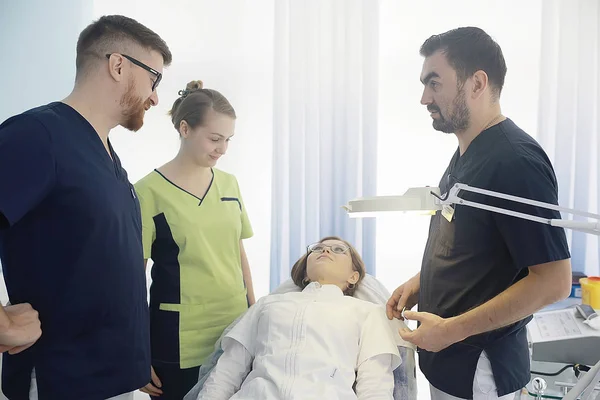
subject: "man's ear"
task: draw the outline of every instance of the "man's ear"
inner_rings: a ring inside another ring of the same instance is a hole
[[[488,87],[489,82],[487,74],[482,70],[477,70],[471,78],[472,83],[471,94],[471,98],[475,99],[479,98],[485,92]]]
[[[111,54],[108,60],[109,74],[115,81],[119,82],[124,79],[123,68],[124,57],[118,54]]]

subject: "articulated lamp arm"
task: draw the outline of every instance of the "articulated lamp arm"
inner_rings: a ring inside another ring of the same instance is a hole
[[[403,196],[382,196],[362,198],[352,200],[344,208],[352,218],[358,218],[375,216],[384,213],[405,213],[410,212],[424,214],[431,214],[447,205],[458,205],[472,207],[554,226],[580,231],[591,234],[600,235],[600,215],[567,208],[551,204],[474,187],[457,182],[445,195],[441,196],[439,188],[429,187],[411,188]],[[462,191],[476,193],[542,208],[586,217],[595,221],[578,221],[558,219],[550,219],[488,205],[463,199],[459,195]]]

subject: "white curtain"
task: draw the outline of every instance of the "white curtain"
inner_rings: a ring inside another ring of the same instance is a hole
[[[272,197],[271,262],[270,284],[272,289],[288,278],[292,264],[304,253],[307,245],[327,235],[338,235],[355,244],[365,260],[369,274],[375,272],[375,220],[350,220],[341,208],[351,198],[376,195],[376,182],[379,2],[371,0],[276,0],[275,7],[274,125]]]
[[[559,184],[559,201],[561,205],[580,210],[597,212],[600,208],[599,186],[597,182],[599,177],[600,131],[600,4],[597,0],[580,0],[574,1],[548,0],[543,2],[542,27],[542,39],[538,139],[553,161]],[[573,269],[591,275],[599,275],[599,237],[592,235],[568,231],[572,254]]]

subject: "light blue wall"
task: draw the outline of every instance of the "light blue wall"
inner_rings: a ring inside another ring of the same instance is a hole
[[[81,30],[92,21],[93,7],[93,0],[0,0],[0,122],[13,115],[33,107],[63,98],[70,93],[74,81],[76,41]]]

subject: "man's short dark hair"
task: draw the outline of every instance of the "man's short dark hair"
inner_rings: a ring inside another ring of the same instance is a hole
[[[426,58],[438,51],[442,51],[451,66],[455,69],[460,84],[462,84],[478,70],[482,70],[487,74],[490,86],[498,99],[503,87],[507,69],[504,57],[500,46],[482,29],[475,27],[461,27],[447,32],[432,36],[425,41],[421,47],[420,54]]]
[[[165,67],[171,64],[172,59],[172,55],[165,41],[156,33],[134,19],[119,15],[111,15],[107,16],[103,16],[88,26],[81,32],[77,44],[76,69],[78,77],[92,60],[100,58],[104,59],[105,54],[109,54],[115,52],[125,52],[132,44],[136,44],[148,50],[152,50],[156,51],[162,55]]]

